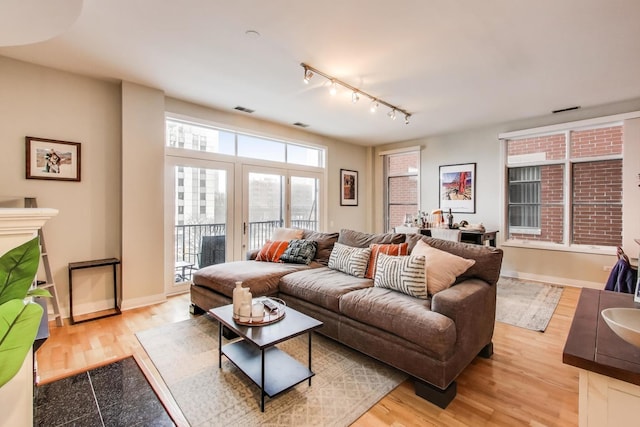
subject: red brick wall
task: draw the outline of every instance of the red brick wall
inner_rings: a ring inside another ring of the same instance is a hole
[[[609,160],[581,163],[574,163],[573,168],[573,230],[572,243],[579,244],[614,246],[620,245],[622,241],[622,160]]]
[[[581,131],[571,131],[571,158],[589,157],[616,154],[622,154],[622,142],[623,130],[622,126],[614,126],[605,128],[593,129]]]
[[[508,143],[508,156],[528,154],[539,153],[543,152],[546,153],[546,160],[557,160],[566,158],[565,134],[555,134],[555,135],[551,135],[529,138],[518,140],[510,140]]]

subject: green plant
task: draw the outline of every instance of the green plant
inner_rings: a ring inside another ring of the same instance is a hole
[[[0,257],[0,387],[12,379],[21,367],[28,352],[33,344],[43,313],[42,307],[27,297],[38,296],[50,297],[49,291],[37,288],[31,289],[34,280],[38,269],[40,258],[39,240],[37,237],[11,250]]]

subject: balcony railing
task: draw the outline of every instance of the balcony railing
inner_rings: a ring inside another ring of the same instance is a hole
[[[201,251],[201,242],[203,236],[222,236],[226,235],[226,224],[221,223],[217,224],[209,224],[175,225],[175,262],[184,261],[198,265],[198,255]],[[276,228],[284,226],[282,220],[249,222],[247,231],[251,238],[249,244],[249,249],[258,249],[269,239]],[[314,220],[291,220],[291,226],[295,228],[302,228],[312,230],[317,230],[318,222]]]

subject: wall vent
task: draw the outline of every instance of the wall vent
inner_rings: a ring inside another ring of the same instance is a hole
[[[296,122],[292,124],[295,126],[298,126],[304,128],[306,128],[310,126],[311,125],[300,122]]]
[[[254,113],[255,110],[240,106],[235,106],[234,109],[242,112],[249,113],[249,114]]]

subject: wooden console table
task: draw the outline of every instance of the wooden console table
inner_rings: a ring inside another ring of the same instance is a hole
[[[563,352],[563,363],[579,368],[579,426],[638,426],[636,409],[640,404],[640,349],[628,343],[616,335],[605,322],[600,313],[606,308],[621,307],[640,309],[640,305],[634,303],[633,295],[584,288],[581,294]]]
[[[70,316],[71,324],[79,323],[97,319],[121,314],[117,299],[117,265],[120,264],[120,260],[115,258],[104,259],[70,263],[68,263],[70,310]],[[88,315],[81,315],[84,316],[80,319],[74,318],[73,311],[73,295],[72,272],[75,270],[100,267],[112,265],[113,272],[114,308],[100,311],[96,313],[92,316]]]
[[[475,244],[484,245],[487,241],[491,247],[496,247],[496,236],[498,232],[497,230],[487,231],[481,231],[461,230],[461,242],[471,243]],[[420,229],[420,233],[424,235],[431,236],[430,229]]]

